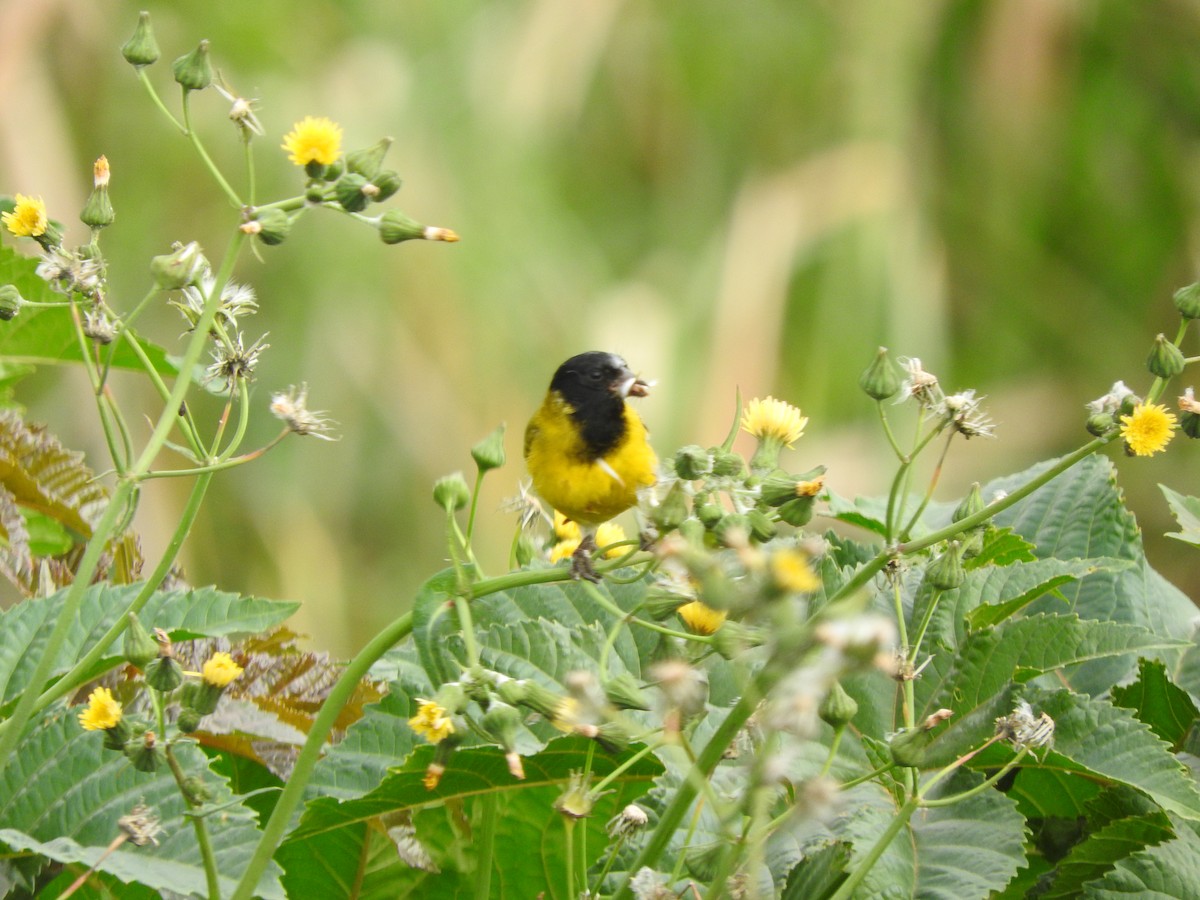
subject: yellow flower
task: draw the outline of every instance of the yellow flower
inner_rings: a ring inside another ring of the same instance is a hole
[[[800,410],[783,401],[768,397],[761,399],[754,399],[748,403],[742,415],[741,428],[759,439],[775,439],[788,448],[801,437],[808,422],[808,418],[802,415]]]
[[[228,652],[217,652],[203,664],[202,672],[203,680],[214,687],[225,688],[245,671],[232,658]]]
[[[550,720],[551,724],[557,729],[568,734],[573,732],[576,727],[580,722],[580,706],[578,700],[572,697],[563,697],[559,701]]]
[[[286,135],[282,146],[289,154],[290,161],[299,166],[305,166],[312,161],[324,165],[330,165],[336,161],[340,155],[342,128],[328,118],[308,116],[293,126],[293,130]]]
[[[550,559],[552,563],[569,558],[579,546],[581,539],[578,526],[564,519],[564,525],[560,531],[557,518],[562,514],[556,513],[555,528],[559,540],[550,551]],[[626,535],[622,526],[614,522],[606,522],[599,526],[596,533],[596,543],[598,547],[605,547],[626,540]],[[628,548],[620,545],[606,551],[605,556],[611,558],[623,555]],[[567,537],[572,526],[575,531],[574,537]]]
[[[89,695],[87,708],[79,714],[79,722],[84,729],[90,731],[111,729],[119,724],[122,714],[122,705],[114,699],[110,690],[103,687],[98,687]]]
[[[784,591],[796,593],[809,593],[821,587],[822,583],[810,566],[807,554],[796,550],[780,550],[771,555],[770,562],[770,570],[776,585]]]
[[[419,699],[418,713],[407,721],[414,732],[425,737],[430,743],[437,744],[456,731],[453,722],[446,710],[434,701],[430,700],[423,700]]]
[[[553,527],[555,538],[559,541],[574,540],[578,541],[582,537],[580,528],[578,524],[572,520],[566,518],[564,514],[555,509],[554,514]]]
[[[18,193],[15,198],[16,204],[12,211],[0,214],[3,224],[15,237],[37,237],[43,235],[49,226],[44,201],[39,197],[29,197]]]
[[[1130,415],[1121,416],[1121,435],[1134,455],[1141,456],[1149,456],[1161,451],[1172,438],[1177,421],[1176,416],[1167,410],[1165,406],[1154,404],[1138,404]]]
[[[810,480],[805,480],[797,482],[795,488],[795,493],[797,497],[814,497],[824,488],[824,475],[820,475],[815,478]]]
[[[692,601],[679,607],[677,612],[687,628],[694,633],[704,635],[710,635],[716,632],[723,624],[727,615],[725,611],[716,610],[699,601]]]

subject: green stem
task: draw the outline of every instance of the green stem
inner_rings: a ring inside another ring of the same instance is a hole
[[[221,897],[217,864],[207,828],[206,819],[200,816],[191,817],[203,864],[210,900],[220,900]],[[175,755],[171,746],[167,745],[165,753],[170,768],[178,786],[188,806],[193,809],[200,805],[191,796],[185,788],[186,776]]]
[[[818,775],[822,777],[828,774],[836,757],[843,736],[845,732],[845,726],[843,725],[835,728],[826,760]]]
[[[899,537],[901,541],[907,540],[915,526],[931,500],[940,478],[947,455],[956,432],[952,428],[948,433],[947,439],[943,447],[942,452],[931,476],[930,482],[919,506],[900,533]]]
[[[844,791],[857,785],[871,780],[895,768],[895,763],[888,763],[863,775],[842,783],[840,789]]]
[[[341,676],[318,711],[292,771],[261,834],[260,839],[230,900],[251,900],[256,886],[288,828],[293,813],[303,799],[304,791],[321,756],[326,741],[344,707],[350,700],[360,681],[376,661],[393,646],[412,632],[413,623],[411,611],[396,619],[362,649],[346,666]]]
[[[876,401],[877,409],[885,435],[891,448],[899,461],[903,462],[905,458],[903,451],[900,448],[885,412],[883,401]]]
[[[147,75],[144,67],[137,67],[137,76],[139,80],[148,93],[152,101],[157,107],[183,135],[187,135],[187,129],[164,104]]]
[[[983,792],[996,784],[1009,772],[1018,765],[1029,751],[1029,747],[1022,747],[1014,757],[999,770],[974,787],[953,796],[931,800],[923,799],[921,804],[923,808],[933,808],[950,806]]]
[[[143,366],[151,382],[164,402],[169,401],[170,391],[150,360],[141,343],[131,331],[123,329],[122,334]],[[197,431],[189,413],[179,419],[180,428],[197,458],[203,458],[204,450],[200,442]]]
[[[575,857],[574,836],[576,821],[573,817],[565,815],[561,817],[563,822],[566,836],[566,862],[565,871],[567,886],[566,897],[571,898],[578,896],[576,887],[575,868]]]
[[[495,839],[499,817],[499,796],[497,792],[487,792],[482,795],[479,801],[482,818],[481,827],[473,844],[478,848],[478,853],[474,895],[477,900],[489,900]]]
[[[684,640],[711,645],[714,641],[711,635],[698,635],[679,631],[665,627],[656,623],[643,620],[624,610],[607,597],[591,581],[581,581],[580,584],[596,603],[622,621],[641,626],[655,632]]]
[[[899,640],[902,648],[908,649],[907,623],[903,606],[903,599],[900,576],[895,574],[893,584],[893,601]],[[915,693],[912,683],[907,681],[904,684],[904,700],[903,717],[906,727],[912,727],[913,723],[915,700]]]
[[[40,692],[49,678],[60,655],[68,633],[76,626],[82,599],[96,571],[108,540],[135,488],[133,481],[121,480],[117,485],[85,551],[55,624],[42,648],[33,672],[28,676],[25,687],[0,736],[0,772],[16,757],[14,751],[35,708]]]
[[[652,744],[647,744],[597,782],[590,790],[592,796],[597,797],[604,792],[608,785],[615,781],[626,771],[634,765],[641,759],[662,747],[667,742],[661,739]]]
[[[919,804],[918,796],[913,794],[897,812],[887,827],[859,864],[829,900],[849,900],[875,864],[892,841],[908,823]]]
[[[218,460],[223,463],[228,460],[241,444],[245,436],[249,420],[249,403],[248,382],[245,377],[239,377],[237,381],[238,395],[239,419],[237,427],[225,450],[220,453]]]
[[[182,99],[182,108],[186,135],[189,139],[204,165],[210,172],[223,192],[235,207],[240,209],[245,205],[221,173],[205,149],[190,121],[190,105],[189,100],[191,92],[184,88]],[[207,328],[203,331],[207,335]]]
[[[918,629],[913,643],[909,648],[907,660],[909,665],[914,665],[926,632],[943,593],[940,589],[934,588]],[[912,728],[912,723],[908,722],[907,726]]]
[[[468,512],[468,518],[465,536],[465,543],[469,546],[471,546],[478,504],[483,477],[483,472],[477,472]]]
[[[194,522],[211,479],[211,475],[203,475],[196,479],[179,523],[154,570],[146,580],[138,594],[118,619],[91,647],[68,672],[38,698],[34,708],[37,712],[96,676],[95,667],[105,655],[109,647],[124,631],[131,615],[135,615],[143,608],[170,570]],[[5,730],[12,724],[11,720],[0,724],[0,731]]]

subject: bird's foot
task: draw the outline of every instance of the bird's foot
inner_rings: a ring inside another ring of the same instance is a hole
[[[597,549],[594,534],[584,534],[579,545],[572,555],[570,574],[573,580],[585,580],[595,583],[601,583],[601,577],[595,570],[592,560],[592,554]]]
[[[650,530],[644,530],[639,533],[639,549],[645,551],[653,550],[658,540],[658,534]]]

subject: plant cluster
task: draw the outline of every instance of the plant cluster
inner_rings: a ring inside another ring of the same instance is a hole
[[[433,485],[451,564],[426,581],[412,605],[343,666],[297,651],[282,624],[292,605],[185,586],[173,566],[213,476],[259,457],[289,434],[334,438],[328,416],[308,409],[305,385],[274,394],[270,410],[284,425],[273,443],[246,452],[250,382],[266,342],[241,331],[260,299],[230,278],[245,241],[277,245],[308,210],[331,209],[375,228],[384,241],[457,239],[395,211],[365,215],[400,186],[384,162],[389,141],[343,155],[341,129],[328,119],[306,117],[282,141],[305,180],[298,196],[258,203],[251,146],[265,131],[251,102],[218,83],[204,43],[172,64],[182,115],[169,112],[146,73],[159,54],[144,14],[123,56],[239,212],[229,250],[215,267],[192,242],[151,261],[152,289],[129,309],[110,294],[99,234],[115,220],[103,158],[82,215],[92,240],[70,249],[38,198],[19,194],[2,207],[6,234],[38,243],[36,259],[0,247],[0,349],[8,398],[28,371],[8,359],[76,362],[89,379],[111,458],[105,480],[12,407],[0,417],[0,564],[25,597],[0,618],[0,894],[151,897],[156,891],[216,898],[411,896],[611,897],[1106,896],[1116,891],[1188,896],[1200,891],[1200,796],[1194,776],[1200,671],[1191,602],[1151,569],[1103,448],[1121,445],[1132,458],[1164,452],[1177,431],[1200,437],[1200,403],[1186,386],[1173,413],[1159,401],[1192,362],[1181,349],[1200,310],[1200,284],[1177,292],[1178,332],[1154,340],[1143,394],[1119,381],[1080,415],[1089,437],[1074,452],[944,501],[934,496],[951,450],[998,430],[974,390],[948,393],[920,361],[878,352],[860,379],[896,461],[888,496],[852,499],[836,491],[826,465],[789,463],[810,422],[794,405],[768,396],[744,404],[721,445],[680,447],[638,505],[639,536],[611,522],[597,533],[599,582],[572,579],[567,561],[582,539],[577,527],[523,491],[510,505],[517,522],[504,572],[475,553],[481,482],[507,465],[503,427],[473,446],[474,481],[454,472]],[[190,123],[189,95],[212,86],[226,95],[247,160],[244,195],[214,165]],[[148,482],[189,477],[194,487],[164,554],[147,573],[129,521]],[[116,367],[145,374],[162,403],[141,446],[108,377]],[[163,298],[183,315],[187,330],[177,362],[135,329],[141,311]],[[1186,543],[1200,543],[1200,501],[1164,488]],[[739,430],[755,440],[749,459],[733,449]],[[217,397],[211,420],[196,387]],[[167,449],[184,461],[171,468],[158,461]]]

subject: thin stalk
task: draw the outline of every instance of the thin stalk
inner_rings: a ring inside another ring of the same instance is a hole
[[[899,461],[903,462],[905,459],[904,453],[900,448],[885,412],[883,401],[876,401],[877,409],[885,435],[891,448]]]
[[[914,665],[924,637],[943,592],[935,588],[926,609],[916,634],[914,642],[909,649],[907,660],[910,665]],[[911,728],[913,723],[906,723]]]
[[[894,839],[907,824],[919,805],[919,796],[914,793],[897,812],[887,827],[859,864],[829,900],[848,900],[870,871]]]
[[[191,817],[203,864],[210,900],[221,900],[220,886],[216,861],[209,835],[205,818],[200,816]],[[165,753],[170,768],[178,786],[188,806],[195,809],[199,805],[185,789],[186,776],[175,755],[171,746],[167,745]]]
[[[127,342],[143,366],[151,382],[164,402],[170,398],[170,391],[153,365],[140,342],[132,332],[124,331]],[[189,411],[185,416],[181,417],[179,422],[180,428],[197,458],[204,457],[204,450],[199,440],[197,431]]]
[[[573,898],[577,896],[575,869],[575,852],[574,839],[576,820],[570,816],[562,816],[566,838],[566,862],[565,871],[567,887],[566,898]]]
[[[204,164],[234,207],[240,209],[245,205],[221,173],[205,149],[190,121],[190,91],[183,89],[182,108],[186,135]]]
[[[245,436],[249,420],[249,402],[248,383],[245,377],[237,378],[239,419],[235,432],[226,447],[217,458],[221,462],[228,460],[241,444]]]
[[[597,782],[589,791],[591,795],[598,797],[607,787],[641,759],[659,749],[667,742],[661,739],[651,744],[647,744]]]
[[[250,900],[259,881],[288,827],[293,813],[303,798],[304,791],[321,756],[326,741],[344,707],[371,666],[394,645],[412,632],[413,621],[411,612],[396,619],[371,641],[348,663],[316,715],[290,776],[279,796],[272,814],[263,828],[259,841],[230,900]]]
[[[907,649],[909,645],[908,643],[907,624],[904,612],[902,590],[899,575],[896,575],[893,582],[893,600],[900,646]],[[915,692],[912,683],[907,681],[904,684],[904,693],[903,716],[906,727],[913,727],[915,699]]]
[[[900,533],[899,538],[902,542],[908,539],[913,528],[919,520],[921,515],[927,507],[938,484],[949,449],[957,432],[951,429],[948,434],[940,456],[934,468],[929,484],[922,500],[917,509]]]
[[[478,848],[478,853],[474,895],[477,900],[488,900],[490,892],[494,847],[499,817],[499,795],[495,792],[483,793],[479,800],[482,822],[476,838],[472,843]]]
[[[468,511],[468,517],[465,535],[465,541],[468,546],[471,545],[473,535],[477,509],[483,478],[483,472],[477,472]]]
[[[819,773],[819,777],[827,776],[836,757],[843,736],[845,732],[845,726],[843,725],[835,728],[827,757]]]
[[[622,609],[607,597],[590,581],[581,581],[580,583],[595,602],[603,608],[623,621],[638,625],[661,634],[699,643],[713,644],[713,636],[692,634],[671,629],[653,622],[645,621]]]
[[[144,67],[137,67],[137,77],[144,87],[155,105],[179,131],[181,134],[186,135],[188,130],[174,115],[164,104],[147,75]]]

